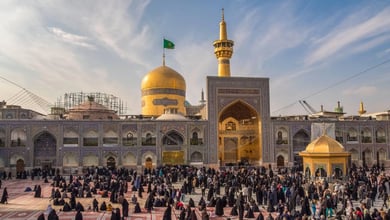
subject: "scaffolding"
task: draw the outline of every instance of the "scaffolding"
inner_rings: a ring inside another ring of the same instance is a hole
[[[83,92],[76,92],[74,93],[65,93],[64,96],[59,98],[56,104],[56,107],[63,107],[66,111],[89,100],[90,97],[93,97],[94,101],[106,107],[111,110],[114,110],[117,114],[121,115],[126,114],[127,110],[126,104],[119,98],[111,94],[109,94],[98,92],[91,92],[87,93]]]

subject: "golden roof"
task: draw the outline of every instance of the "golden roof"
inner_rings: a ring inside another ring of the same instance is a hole
[[[346,152],[344,147],[337,141],[330,137],[324,134],[313,141],[306,147],[305,153],[344,153]]]
[[[186,91],[186,84],[184,78],[177,72],[171,68],[167,67],[168,66],[163,65],[151,71],[143,78],[141,86],[141,90],[147,89],[162,88],[177,89]]]

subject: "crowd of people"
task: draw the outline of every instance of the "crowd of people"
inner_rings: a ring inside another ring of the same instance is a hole
[[[199,218],[206,220],[213,216],[235,217],[239,219],[250,218],[273,220],[272,219],[290,220],[295,219],[313,219],[390,220],[390,213],[387,203],[389,199],[388,195],[390,188],[389,179],[379,167],[373,166],[371,169],[353,166],[349,171],[347,180],[333,180],[329,182],[327,178],[307,179],[303,173],[295,169],[275,173],[270,167],[228,167],[217,169],[203,167],[199,168],[188,166],[166,166],[153,169],[145,169],[141,174],[135,170],[122,168],[116,169],[100,168],[96,167],[87,169],[84,175],[76,176],[61,176],[58,171],[50,180],[52,188],[50,198],[52,205],[63,212],[76,211],[75,220],[82,219],[82,213],[87,210],[98,212],[103,211],[111,213],[111,220],[127,219],[133,213],[151,212],[157,207],[164,207],[165,211],[163,216],[163,220],[171,220],[172,214],[176,214],[179,220],[194,220]],[[58,219],[56,211],[50,206],[46,211],[49,220]],[[34,197],[38,198],[42,196],[40,185],[35,185],[34,190]],[[91,202],[86,209],[78,198],[90,198]],[[0,203],[7,203],[8,195],[5,187]],[[374,206],[375,201],[384,204],[379,208]],[[101,197],[103,200],[100,205],[97,197]],[[40,215],[38,219],[44,219],[45,215]],[[135,208],[128,210],[131,203]],[[141,199],[145,204],[140,204]],[[48,182],[48,178],[43,179]]]

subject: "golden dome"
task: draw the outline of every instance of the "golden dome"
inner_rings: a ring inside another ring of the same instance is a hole
[[[330,137],[326,135],[322,135],[313,141],[307,146],[305,151],[308,153],[344,153],[346,152],[343,146],[337,141]]]
[[[177,72],[174,70],[164,65],[157,68],[151,71],[144,77],[142,81],[141,88],[142,90],[146,89],[161,88],[165,88],[182,90],[186,91],[186,86],[184,78]]]

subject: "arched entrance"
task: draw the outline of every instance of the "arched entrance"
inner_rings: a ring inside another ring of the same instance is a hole
[[[284,161],[284,157],[281,155],[280,154],[277,158],[277,167],[284,167],[285,166]]]
[[[327,177],[327,173],[324,168],[318,168],[315,173],[316,175],[316,177]]]
[[[148,157],[147,157],[145,161],[145,168],[148,169],[152,169],[153,167],[153,163],[152,158]]]
[[[338,167],[336,169],[335,167],[334,174],[334,178],[338,179],[342,177],[343,173],[342,169]]]
[[[23,172],[25,169],[25,164],[23,159],[18,159],[16,162],[16,172]]]
[[[53,135],[46,131],[35,136],[34,141],[34,166],[40,166],[45,170],[46,170],[53,168],[51,167],[56,165],[56,139]]]
[[[221,164],[237,163],[239,161],[249,163],[255,163],[261,159],[262,148],[261,143],[262,143],[260,134],[261,132],[261,122],[255,109],[245,102],[241,100],[237,100],[226,107],[219,113],[218,124],[218,156]]]
[[[107,158],[107,168],[110,169],[115,169],[116,167],[116,161],[114,157],[111,156]]]

